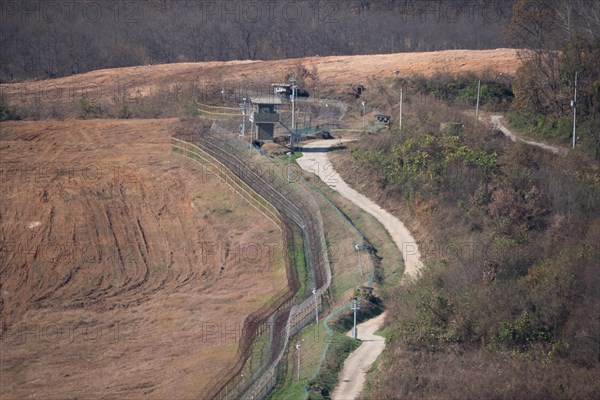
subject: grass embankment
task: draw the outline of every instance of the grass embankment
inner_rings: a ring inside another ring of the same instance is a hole
[[[394,280],[401,275],[403,268],[402,258],[388,234],[375,219],[358,208],[351,202],[343,198],[314,176],[306,175],[313,189],[313,194],[320,208],[324,220],[325,232],[333,275],[333,280],[328,309],[334,310],[335,316],[325,328],[325,319],[321,316],[319,327],[312,325],[306,329],[290,341],[289,352],[281,369],[279,385],[271,395],[271,399],[304,399],[306,395],[316,399],[331,392],[335,386],[344,360],[360,343],[344,335],[348,328],[347,321],[353,317],[348,308],[349,301],[356,293],[356,288],[361,285],[374,283],[378,288],[384,279]],[[366,300],[362,302],[358,320],[361,321],[382,312],[381,304],[375,298],[373,303]],[[299,383],[297,377],[297,355],[295,346],[298,342],[301,346],[301,373]],[[372,254],[362,251],[357,254],[354,244],[370,244]],[[297,177],[298,170],[296,168],[291,177]],[[281,157],[282,161],[287,161],[287,157]]]
[[[295,224],[292,228],[294,231],[292,247],[290,250],[291,260],[293,264],[296,272],[298,276],[299,288],[295,295],[296,299],[301,299],[307,296],[312,291],[311,280],[311,275],[308,263],[306,257],[304,243],[300,229]]]
[[[343,333],[336,331],[331,331],[324,327],[325,321],[321,318],[318,329],[314,323],[290,340],[290,345],[282,364],[279,383],[269,398],[274,399],[305,399],[307,395],[312,399],[321,399],[320,393],[326,394],[332,391],[337,381],[337,377],[343,365],[343,360],[360,345],[360,341],[348,337]],[[300,378],[298,381],[298,352],[295,345],[300,344]],[[323,358],[325,349],[327,349],[327,356]],[[316,371],[322,371],[317,376]],[[306,389],[310,387],[310,392]]]

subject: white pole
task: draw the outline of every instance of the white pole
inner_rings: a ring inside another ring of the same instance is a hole
[[[242,115],[243,113],[242,128],[242,136],[244,136],[245,135],[246,121],[247,105],[246,100],[248,99],[244,98],[243,99],[243,109]]]
[[[251,155],[252,147],[252,141],[254,130],[255,125],[254,122],[254,118],[252,118],[252,123],[251,127],[250,140],[249,152]]]
[[[403,97],[403,91],[402,84],[400,84],[400,97],[399,116],[399,130],[403,129],[402,128],[402,117]],[[395,70],[394,73],[396,74],[396,78],[398,79],[400,71],[401,70]],[[400,82],[399,79],[398,82]],[[392,39],[393,41],[393,36]]]
[[[578,72],[576,72],[575,75],[574,96],[573,103],[572,101],[573,113],[573,135],[572,146],[574,150],[576,143],[576,119],[577,99],[577,88]]]
[[[403,103],[403,89],[401,86],[400,91],[400,102],[399,121],[399,130],[403,129],[402,128],[402,117],[403,111],[402,113]]]
[[[480,85],[481,81],[479,79],[478,84],[477,96],[476,113],[476,121],[480,120],[479,119],[479,112],[480,94]]]
[[[362,129],[364,132],[365,128],[365,106],[366,104],[363,100],[362,104],[363,108],[362,123]]]
[[[297,354],[297,380],[300,381],[300,344],[296,344]]]
[[[315,304],[316,320],[316,324],[318,327],[319,322],[318,305],[316,293],[317,293],[316,288],[314,288],[313,287],[312,292],[314,296]]]
[[[296,80],[295,76],[290,77],[290,81],[292,84],[292,92],[291,96],[292,106],[292,116],[290,144],[290,148],[293,152],[294,144],[295,122],[295,96]]]
[[[357,301],[355,298],[353,301],[353,306],[352,308],[354,312],[353,325],[353,338],[356,339],[357,339],[357,329],[356,325],[357,319],[357,312],[358,308]]]
[[[291,152],[287,152],[288,160],[287,177],[288,184],[290,182],[289,171],[290,167],[291,157],[292,153]]]
[[[296,147],[298,143],[298,138],[296,134],[297,128],[297,121],[298,117],[295,114],[295,110],[294,112],[294,126],[293,130],[294,134],[294,147]],[[295,103],[297,99],[297,87],[295,84],[293,89],[294,93],[294,106],[295,108]]]

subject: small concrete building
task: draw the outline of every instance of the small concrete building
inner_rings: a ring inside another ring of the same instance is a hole
[[[276,106],[282,104],[282,99],[272,96],[260,97],[251,98],[251,102],[254,107],[254,110],[250,117],[250,121],[256,125],[257,132],[256,139],[262,141],[269,140],[273,141],[274,130],[274,126],[280,122],[280,116],[276,111]]]

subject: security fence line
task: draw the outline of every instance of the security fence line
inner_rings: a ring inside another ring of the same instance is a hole
[[[277,210],[265,199],[244,182],[232,173],[222,164],[217,160],[210,156],[199,147],[173,137],[171,140],[171,147],[172,151],[198,162],[203,165],[209,165],[215,168],[211,173],[216,172],[223,182],[229,186],[249,203],[277,226],[283,233],[284,225],[281,216]]]
[[[289,338],[313,321],[316,308],[321,306],[323,299],[331,284],[331,274],[322,218],[319,209],[303,179],[290,183],[282,176],[275,174],[265,174],[264,168],[260,169],[255,155],[248,143],[244,143],[231,133],[214,125],[208,135],[204,132],[196,132],[184,142],[194,144],[208,155],[217,160],[238,178],[244,182],[276,208],[284,216],[293,222],[300,228],[304,241],[305,250],[312,275],[312,281],[316,291],[314,295],[310,294],[298,304],[293,301],[282,304],[272,315],[273,324],[272,341],[272,360],[257,375],[248,379],[238,379],[239,370],[226,385],[211,395],[211,399],[260,399],[268,395],[275,385],[280,363],[288,344]],[[274,166],[281,168],[282,163],[261,156],[260,163],[268,166],[270,172]]]
[[[230,394],[235,394],[235,389],[244,384],[244,377],[242,371],[246,372],[245,368],[252,354],[253,344],[258,338],[264,335],[270,335],[275,325],[269,321],[269,315],[282,308],[290,308],[293,301],[293,297],[299,286],[297,279],[293,274],[289,255],[284,258],[286,265],[286,270],[288,277],[288,288],[278,293],[267,303],[246,318],[242,330],[236,364],[224,375],[230,377],[224,382],[218,383],[211,392],[226,392],[226,398],[232,398]],[[264,198],[254,191],[215,159],[193,144],[172,137],[171,143],[172,151],[204,165],[209,165],[214,168],[209,172],[221,178],[231,189],[235,191],[266,217],[272,221],[284,232],[285,248],[290,249],[289,242],[293,243],[293,236],[277,210],[267,202]]]

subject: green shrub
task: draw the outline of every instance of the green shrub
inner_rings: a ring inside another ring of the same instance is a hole
[[[0,121],[15,120],[22,120],[23,118],[20,109],[16,106],[11,106],[4,104],[0,104]]]

